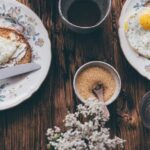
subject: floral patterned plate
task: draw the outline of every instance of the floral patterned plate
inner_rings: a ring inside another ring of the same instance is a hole
[[[124,23],[126,18],[130,13],[131,12],[135,9],[139,9],[139,7],[143,6],[143,5],[149,1],[150,0],[127,0],[124,5],[122,10],[119,22],[119,36],[122,50],[126,58],[131,65],[143,76],[149,80],[150,80],[150,59],[145,58],[136,53],[129,45],[125,35],[124,28]]]
[[[12,78],[0,81],[0,110],[4,110],[15,106],[19,104],[30,97],[34,92],[36,92],[46,77],[47,74],[50,66],[51,58],[51,46],[47,31],[46,30],[41,21],[36,14],[27,7],[24,5],[14,0],[1,0],[0,3],[0,26],[9,27],[9,28],[13,28],[24,34],[24,35],[28,40],[32,48],[32,61],[41,65],[41,70],[37,71],[38,72],[31,73],[17,77]]]

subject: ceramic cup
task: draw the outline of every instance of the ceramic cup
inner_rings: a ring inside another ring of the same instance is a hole
[[[98,28],[99,28],[99,27],[106,18],[108,15],[111,9],[111,0],[92,0],[90,1],[94,1],[98,6],[101,11],[101,18],[95,25],[91,26],[87,26],[85,27],[76,25],[70,22],[69,22],[67,14],[68,11],[73,2],[77,0],[59,0],[59,13],[61,18],[63,22],[67,27],[73,31],[80,33],[88,33]],[[79,0],[82,1],[87,1],[85,0]]]
[[[105,69],[109,71],[112,75],[116,83],[116,87],[115,91],[113,95],[110,99],[105,102],[106,105],[108,105],[115,101],[119,94],[121,90],[121,79],[118,73],[114,67],[104,62],[100,61],[93,61],[89,62],[80,67],[77,71],[74,77],[73,85],[74,89],[76,95],[79,99],[80,100],[84,103],[88,100],[85,100],[80,96],[76,87],[76,83],[78,76],[81,72],[87,68],[95,66],[104,68]]]
[[[150,129],[150,91],[146,93],[143,97],[140,104],[140,113],[143,124],[145,127]]]

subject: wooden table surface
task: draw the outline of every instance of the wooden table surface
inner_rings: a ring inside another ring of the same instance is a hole
[[[0,112],[0,150],[45,150],[47,141],[45,135],[47,128],[56,125],[62,127],[62,121],[68,109],[71,111],[75,110],[76,106],[79,102],[74,94],[72,85],[73,77],[79,66],[89,61],[96,60],[104,61],[113,65],[117,69],[121,76],[122,82],[122,91],[116,102],[112,104],[109,108],[111,114],[111,118],[108,124],[113,133],[127,140],[125,146],[125,150],[150,150],[150,132],[148,129],[144,128],[140,120],[139,109],[140,101],[145,92],[150,91],[150,82],[138,74],[129,64],[126,60],[121,50],[118,37],[117,28],[118,20],[122,6],[125,1],[121,0],[112,0],[112,9],[109,16],[99,31],[86,35],[75,34],[64,27],[58,14],[58,0],[18,0],[35,11],[42,20],[49,33],[52,45],[52,53],[53,57],[51,67],[48,76],[41,87],[30,99],[18,106],[12,109]]]

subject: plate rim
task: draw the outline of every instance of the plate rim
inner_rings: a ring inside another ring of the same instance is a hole
[[[34,87],[31,91],[31,92],[27,94],[21,98],[19,98],[21,99],[9,105],[8,103],[6,106],[0,106],[0,111],[2,111],[13,108],[24,102],[30,98],[31,98],[32,95],[36,93],[43,83],[47,76],[49,72],[52,60],[51,42],[49,36],[48,32],[45,27],[42,21],[38,15],[32,10],[24,4],[15,0],[13,0],[13,3],[15,3],[19,5],[25,9],[29,10],[31,13],[32,11],[32,13],[38,21],[39,22],[40,22],[43,27],[43,30],[45,30],[45,33],[43,34],[46,34],[48,42],[49,42],[49,46],[47,47],[50,47],[50,50],[48,51],[49,59],[47,64],[48,68],[47,66],[47,71],[45,71],[45,76],[44,74],[42,79],[41,77],[41,81],[35,86]],[[12,2],[12,0],[5,0],[6,4],[8,2]]]
[[[127,0],[124,4],[122,8],[121,13],[119,19],[118,23],[119,22],[118,34],[120,43],[121,49],[125,57],[128,62],[140,75],[149,80],[150,80],[150,77],[149,77],[144,73],[140,71],[137,67],[133,65],[131,61],[126,54],[125,50],[124,52],[124,48],[121,38],[121,24],[122,18],[125,13],[125,11],[129,4],[132,0]]]

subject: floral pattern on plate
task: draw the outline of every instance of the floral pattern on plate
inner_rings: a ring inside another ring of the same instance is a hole
[[[44,43],[44,40],[38,36],[40,36],[40,33],[36,31],[35,26],[37,26],[37,23],[35,19],[27,15],[22,15],[21,8],[22,7],[17,7],[13,6],[9,8],[9,7],[4,4],[1,6],[0,7],[0,26],[6,26],[11,28],[15,28],[18,31],[24,34],[25,37],[29,40],[33,40],[35,44],[36,45],[42,47]]]
[[[13,78],[2,80],[0,82],[0,110],[2,110],[10,108],[15,106],[19,104],[31,96],[40,86],[44,80],[48,72],[50,66],[51,58],[51,46],[49,38],[48,33],[45,28],[41,21],[35,13],[30,9],[24,5],[14,0],[1,0],[0,3],[0,27],[6,27],[14,29],[23,34],[26,38],[31,46],[32,50],[32,61],[41,65],[41,69],[39,71]]]
[[[0,86],[0,92],[9,84],[6,83],[1,85]],[[5,98],[5,95],[0,95],[0,102],[3,102]]]
[[[147,0],[139,0],[138,3],[137,1],[133,7],[134,8],[138,9],[143,6],[149,1]]]

